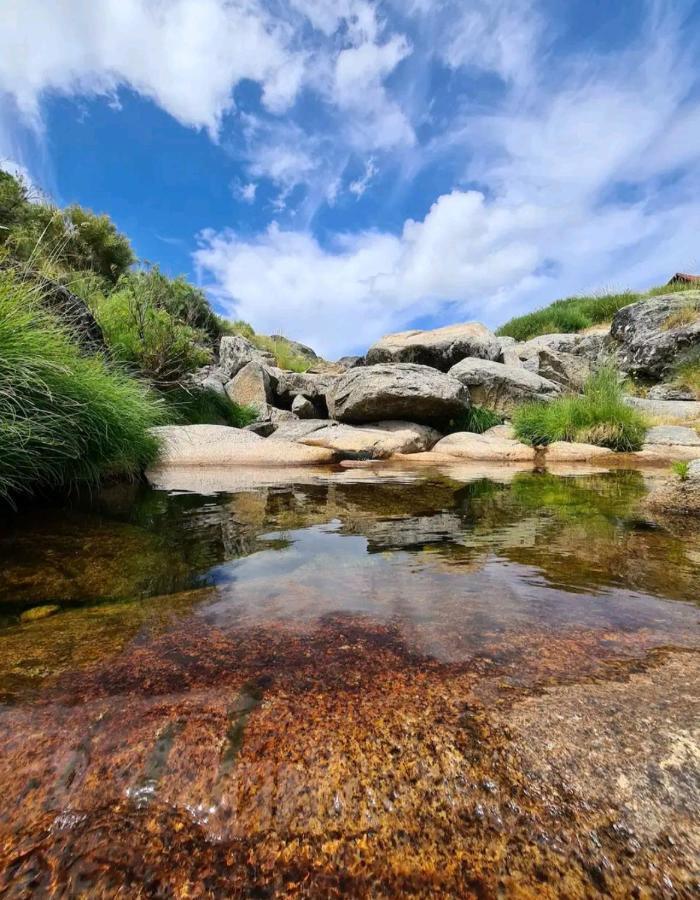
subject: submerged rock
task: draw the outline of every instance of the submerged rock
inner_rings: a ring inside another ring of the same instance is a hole
[[[446,372],[457,362],[467,357],[474,357],[492,360],[498,359],[501,354],[501,344],[492,331],[480,323],[472,322],[447,326],[431,330],[413,330],[387,335],[370,347],[366,357],[368,365],[383,363],[413,363],[429,366]]]
[[[521,402],[533,400],[547,400],[559,394],[561,389],[557,384],[527,370],[506,365],[498,362],[466,358],[451,368],[448,374],[458,380],[468,388],[473,404],[507,415],[511,414]]]
[[[467,389],[455,378],[427,366],[404,363],[391,365],[372,365],[351,370],[337,379],[328,396],[328,406],[331,417],[340,421],[359,424],[391,420],[403,420],[428,424],[437,424],[450,420],[469,409],[469,394]]]
[[[48,604],[34,607],[21,613],[20,617],[20,621],[25,622],[30,622],[35,621],[49,617],[60,611],[60,606],[53,604]]]

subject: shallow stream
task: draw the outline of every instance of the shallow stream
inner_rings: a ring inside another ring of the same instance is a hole
[[[68,510],[30,509],[0,529],[0,786],[0,890],[6,896],[461,896],[696,896],[699,835],[698,649],[700,645],[700,530],[687,521],[653,520],[643,510],[648,478],[635,470],[562,477],[541,472],[492,471],[488,479],[456,467],[438,472],[368,469],[315,471],[293,483],[273,479],[207,494],[120,485]]]

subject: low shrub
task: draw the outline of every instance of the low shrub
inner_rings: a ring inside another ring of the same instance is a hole
[[[0,496],[4,501],[49,489],[69,489],[82,484],[94,484],[108,475],[134,476],[157,457],[158,444],[148,428],[164,422],[165,406],[145,385],[109,364],[100,356],[84,356],[56,320],[42,307],[37,290],[8,271],[0,272]]]
[[[623,390],[616,371],[611,368],[603,368],[589,378],[581,395],[565,396],[546,403],[535,402],[524,404],[515,411],[513,418],[513,426],[518,439],[534,446],[544,446],[559,441],[591,443],[618,451],[627,452],[638,450],[643,444],[647,427],[645,419],[638,411],[624,403]]]
[[[189,373],[212,360],[212,351],[207,345],[207,336],[201,331],[183,323],[168,310],[153,303],[151,296],[142,290],[142,284],[128,279],[118,290],[98,302],[95,313],[111,352],[117,360],[134,366],[158,386],[165,387],[178,383]]]
[[[297,372],[305,372],[310,368],[311,362],[305,357],[294,352],[289,343],[283,339],[275,338],[264,335],[257,334],[250,324],[242,320],[230,321],[218,318],[221,333],[231,335],[240,335],[248,340],[259,349],[267,351],[273,354],[277,366],[282,369]]]
[[[450,433],[467,431],[478,434],[482,434],[491,428],[503,424],[503,418],[494,412],[483,407],[473,406],[462,415],[451,421],[449,431]]]
[[[227,397],[209,389],[177,388],[166,393],[165,397],[172,424],[217,424],[240,428],[250,424],[259,417],[255,409],[235,403]]]

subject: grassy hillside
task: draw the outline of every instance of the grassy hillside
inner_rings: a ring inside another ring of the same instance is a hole
[[[577,296],[555,301],[547,306],[510,320],[497,330],[498,336],[509,336],[519,341],[524,341],[544,334],[579,332],[598,324],[609,322],[617,311],[623,307],[642,299],[662,294],[693,289],[697,289],[698,285],[686,285],[660,286],[643,293],[629,291],[591,296]]]

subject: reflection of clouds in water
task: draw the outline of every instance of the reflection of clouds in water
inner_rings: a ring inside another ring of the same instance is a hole
[[[217,599],[198,611],[215,627],[253,627],[276,623],[283,627],[312,629],[324,616],[364,614],[379,622],[397,625],[405,642],[416,651],[447,662],[466,659],[490,647],[494,653],[528,632],[547,630],[560,633],[583,629],[603,632],[652,630],[660,641],[678,642],[695,621],[692,608],[646,595],[614,589],[572,592],[548,585],[538,568],[508,561],[487,548],[468,565],[458,558],[456,565],[437,552],[370,552],[371,543],[363,536],[342,534],[339,522],[330,525],[262,536],[262,541],[287,541],[281,549],[265,549],[251,556],[216,568],[209,574],[216,585]]]

